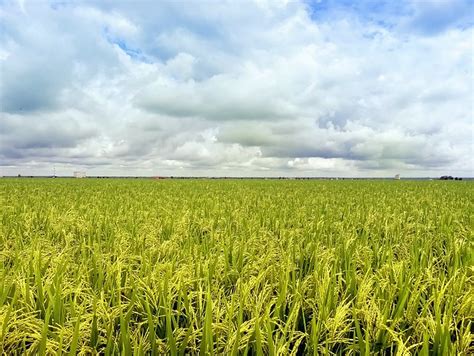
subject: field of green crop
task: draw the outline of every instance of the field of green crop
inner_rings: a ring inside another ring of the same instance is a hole
[[[0,184],[0,354],[165,354],[283,355],[288,354],[398,354],[445,355],[474,353],[474,267],[472,220],[474,197],[474,184],[469,182],[409,181],[143,180],[56,179],[1,179]]]

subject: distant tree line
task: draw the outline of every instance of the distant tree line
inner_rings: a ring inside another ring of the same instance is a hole
[[[440,179],[441,180],[462,180],[462,178],[460,177],[445,176],[441,176]]]

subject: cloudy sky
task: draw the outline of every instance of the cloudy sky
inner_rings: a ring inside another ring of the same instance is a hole
[[[91,175],[343,176],[349,177],[400,175],[405,176],[474,175],[474,75],[474,2],[470,0],[357,1],[341,0],[282,1],[278,0],[234,1],[18,1],[0,0],[0,175],[19,174],[52,174],[54,166],[58,174],[70,175],[77,169]]]

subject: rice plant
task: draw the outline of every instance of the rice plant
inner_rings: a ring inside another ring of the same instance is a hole
[[[474,353],[474,264],[472,221],[474,188],[471,182],[404,181],[144,180],[1,179],[0,184],[0,354],[27,354],[222,355],[364,355],[375,354],[466,355]]]

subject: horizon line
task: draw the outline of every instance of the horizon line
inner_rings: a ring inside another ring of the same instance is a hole
[[[54,178],[95,179],[111,179],[115,178],[120,179],[153,179],[157,180],[164,179],[271,179],[275,180],[282,179],[296,179],[300,180],[319,179],[382,179],[399,180],[422,179],[434,179],[441,180],[442,177],[451,177],[454,181],[456,178],[469,179],[474,179],[474,176],[452,176],[448,175],[438,176],[409,176],[396,178],[393,176],[382,176],[372,177],[368,176],[364,177],[338,176],[180,176],[174,175],[164,176],[150,175],[152,176],[138,175],[93,175],[81,177],[76,177],[73,175],[3,175],[2,178]]]

